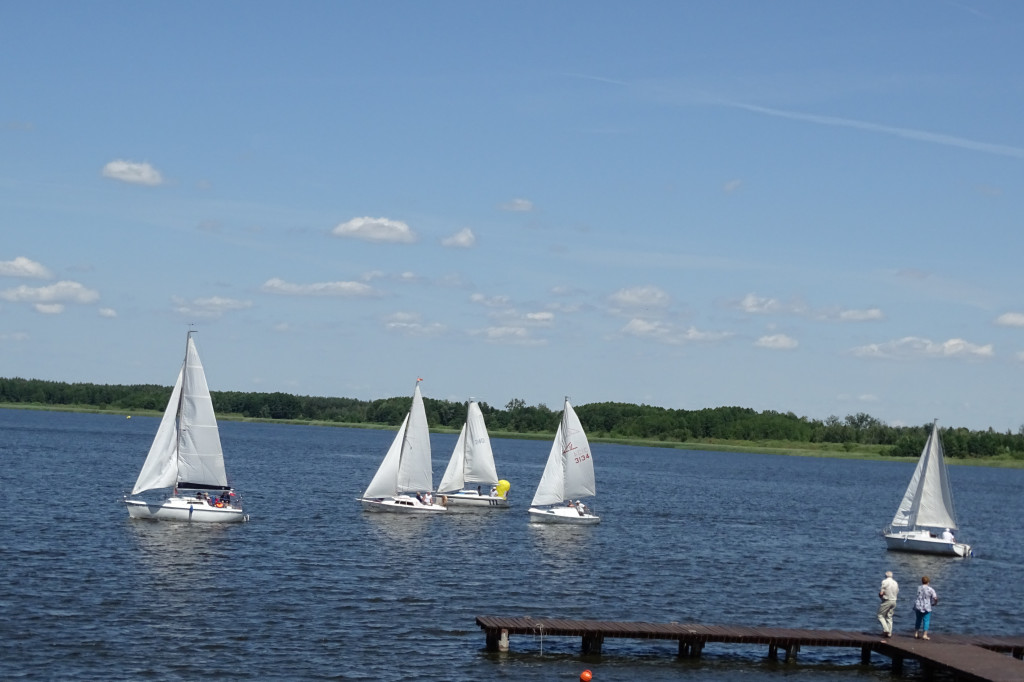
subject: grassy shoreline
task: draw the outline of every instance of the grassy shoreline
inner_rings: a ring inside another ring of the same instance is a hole
[[[883,461],[910,461],[905,457],[895,457],[881,453],[885,446],[860,444],[816,443],[797,443],[785,441],[735,441],[714,439],[685,442],[605,437],[588,434],[588,439],[593,442],[668,449],[770,454],[792,456]],[[47,411],[160,417],[163,411],[145,410],[106,409],[94,406],[49,405],[30,403],[0,403],[0,408]],[[282,420],[253,418],[230,414],[218,414],[218,419],[231,421],[389,430],[394,431],[397,427],[367,423],[346,423],[312,420]],[[1024,461],[1002,455],[988,458],[959,459],[946,457],[949,465],[979,466],[1005,468],[1024,468]],[[536,440],[550,440],[555,434],[490,431],[490,437],[497,438]],[[430,429],[436,433],[458,433],[458,430],[441,427]]]

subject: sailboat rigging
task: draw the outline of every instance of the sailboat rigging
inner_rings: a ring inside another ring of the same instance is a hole
[[[543,474],[529,510],[530,521],[535,523],[598,524],[601,519],[580,499],[596,495],[596,488],[593,459],[588,440],[576,413],[566,396],[562,417],[554,438]]]
[[[238,497],[227,481],[219,430],[204,370],[192,336],[194,332],[188,331],[185,357],[155,437],[132,491],[132,496],[154,489],[173,487],[173,494],[159,504],[128,496],[123,500],[131,518],[227,523],[247,520]]]
[[[970,545],[956,542],[952,532],[958,530],[952,495],[952,490],[944,458],[944,452],[936,420],[929,435],[909,484],[890,526],[883,531],[888,549],[893,550],[964,557],[973,555]]]
[[[428,424],[422,396],[419,385],[422,380],[417,378],[411,406],[382,462],[360,500],[365,510],[372,511],[407,513],[433,513],[447,511],[447,507],[434,501],[431,493],[432,485],[431,452]]]
[[[470,398],[467,408],[467,416],[445,472],[438,487],[438,492],[446,495],[449,506],[508,508],[507,494],[510,486],[509,481],[498,478],[491,443],[480,405]]]

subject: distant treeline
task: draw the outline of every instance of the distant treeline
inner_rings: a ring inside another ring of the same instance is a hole
[[[589,435],[599,438],[642,439],[669,443],[718,440],[737,441],[786,441],[796,443],[821,443],[878,445],[894,456],[918,457],[932,425],[892,427],[862,412],[842,419],[833,415],[822,421],[774,411],[757,412],[750,408],[724,407],[686,410],[622,403],[597,403],[574,406]],[[366,401],[348,398],[297,396],[292,394],[212,391],[212,397],[216,413],[260,419],[312,421],[399,426],[409,408],[411,397],[403,396]],[[56,382],[16,378],[0,378],[0,403],[93,407],[119,411],[148,410],[163,411],[170,396],[171,387],[152,385],[105,385]],[[975,458],[1005,455],[1024,458],[1024,426],[1016,433],[947,428],[940,430],[947,456],[962,458]],[[557,427],[561,405],[555,411],[543,404],[529,406],[521,399],[511,399],[502,409],[479,403],[490,431],[526,434],[551,434]],[[464,403],[424,398],[429,426],[460,429],[467,411]]]

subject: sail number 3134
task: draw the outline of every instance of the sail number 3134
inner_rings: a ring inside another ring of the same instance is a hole
[[[580,463],[586,460],[591,458],[589,451],[575,457],[575,463]]]

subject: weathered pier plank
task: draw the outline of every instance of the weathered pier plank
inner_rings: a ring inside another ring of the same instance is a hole
[[[708,642],[767,645],[769,658],[777,658],[779,650],[784,650],[787,661],[794,661],[801,646],[860,648],[862,664],[868,664],[872,652],[891,658],[894,673],[900,674],[905,658],[915,659],[925,670],[950,672],[959,679],[998,682],[1020,682],[1024,675],[1024,636],[958,635],[932,635],[931,641],[899,636],[884,639],[872,633],[831,630],[822,630],[627,621],[607,621],[495,616],[477,616],[476,623],[485,631],[487,649],[508,651],[510,635],[519,634],[538,636],[567,636],[580,638],[582,651],[587,654],[601,654],[605,640],[611,638],[678,640],[678,656],[698,658]]]
[[[957,679],[996,682],[1021,682],[1024,678],[1024,662],[975,644],[954,643],[942,635],[933,635],[928,641],[906,637],[894,638],[890,641],[880,642],[876,649],[879,653],[890,657],[893,661],[893,668],[897,674],[901,671],[903,658],[915,658],[923,668],[932,672],[939,671],[955,674]]]

